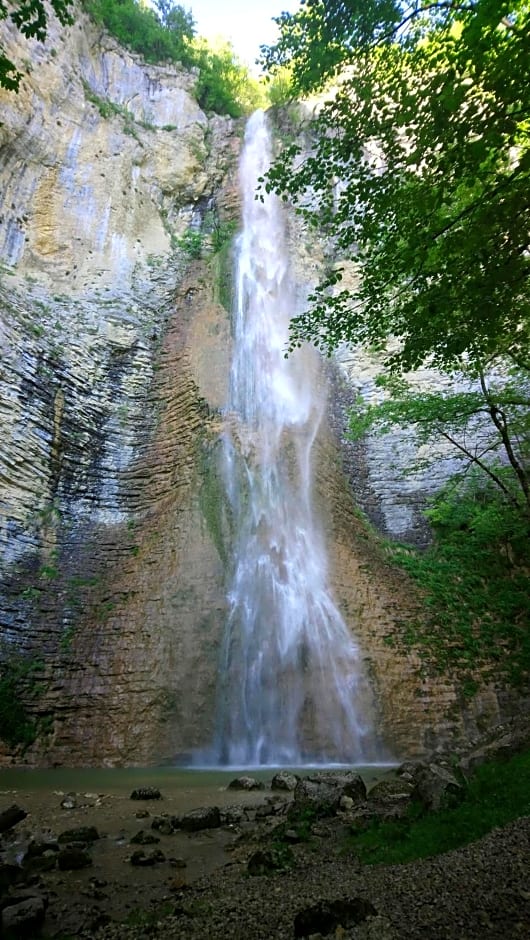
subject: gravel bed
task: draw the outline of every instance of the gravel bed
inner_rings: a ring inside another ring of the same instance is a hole
[[[176,940],[180,938],[191,940],[280,940],[294,937],[294,917],[300,910],[320,900],[359,897],[371,902],[378,914],[347,930],[336,929],[331,936],[361,940],[500,940],[530,939],[530,817],[495,830],[477,842],[437,857],[395,866],[363,866],[352,856],[300,853],[293,869],[267,876],[249,877],[242,865],[233,863],[174,895],[175,915],[143,927],[106,926],[97,935],[97,940]]]

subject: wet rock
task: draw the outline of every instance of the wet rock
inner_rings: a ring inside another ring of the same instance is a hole
[[[140,819],[144,819],[149,818],[150,814],[147,810],[140,810],[135,813],[135,818]]]
[[[159,800],[162,798],[161,793],[159,789],[154,787],[144,787],[142,788],[138,788],[133,790],[130,796],[130,799],[135,800]]]
[[[43,855],[48,852],[55,852],[59,851],[59,846],[58,841],[53,838],[45,838],[35,838],[30,841],[27,847],[25,855],[26,859],[38,857]]]
[[[369,803],[380,803],[409,802],[414,788],[411,782],[402,778],[379,781],[369,791],[367,795],[367,799]]]
[[[249,818],[248,813],[245,807],[238,805],[232,805],[220,808],[221,825],[228,826],[238,825]]]
[[[59,844],[54,838],[35,838],[30,841],[25,852],[22,860],[22,864],[25,870],[29,872],[41,872],[53,870],[56,866],[57,860],[57,854],[59,850]]]
[[[131,865],[138,867],[150,867],[165,861],[165,855],[160,849],[156,849],[146,854],[142,849],[134,851],[129,860]]]
[[[151,823],[151,828],[156,831],[159,831],[163,835],[171,835],[175,831],[175,827],[171,818],[167,816],[158,816],[154,817]]]
[[[10,904],[2,911],[1,919],[3,935],[21,940],[25,938],[35,938],[40,932],[45,919],[46,903],[43,897],[34,895]]]
[[[377,915],[377,911],[369,901],[361,898],[351,899],[323,900],[298,912],[294,921],[294,936],[298,938],[309,937],[315,934],[326,936],[335,932],[338,928],[347,929],[362,923],[369,917]]]
[[[131,844],[147,845],[152,844],[156,844],[160,842],[159,838],[150,833],[145,832],[144,830],[141,830],[133,836],[130,840]]]
[[[68,845],[58,853],[57,862],[59,869],[63,871],[78,870],[92,866],[92,859],[85,849],[72,845]]]
[[[274,804],[264,803],[265,804],[258,805],[255,809],[255,819],[258,820],[277,815],[277,809]]]
[[[462,786],[453,774],[445,767],[433,763],[422,768],[417,775],[413,792],[413,798],[421,803],[427,811],[437,811],[450,800],[457,800],[462,797],[464,791]]]
[[[263,782],[249,776],[241,776],[234,779],[228,784],[228,789],[234,789],[248,791],[265,789],[265,786]]]
[[[219,807],[205,807],[196,809],[189,812],[180,817],[179,828],[187,832],[193,832],[208,829],[217,828],[221,826],[221,817]]]
[[[23,864],[24,869],[30,872],[43,872],[52,870],[57,866],[58,850],[49,850],[39,856],[33,857],[24,857]]]
[[[290,816],[295,817],[302,810],[310,810],[319,816],[332,815],[336,813],[340,805],[341,797],[345,796],[349,797],[356,803],[360,803],[366,799],[366,788],[360,775],[352,771],[339,771],[335,772],[324,771],[306,776],[298,780],[294,793],[294,800],[288,811]]]
[[[27,817],[27,812],[15,804],[13,804],[5,810],[0,813],[0,833],[6,832],[12,828]]]
[[[402,779],[409,782],[414,782],[418,774],[426,765],[420,761],[406,761],[398,767],[396,771],[397,776]]]
[[[296,775],[285,771],[280,771],[272,777],[271,786],[271,790],[282,790],[291,792],[295,790],[297,783],[300,778]]]
[[[87,844],[99,840],[100,836],[95,826],[84,826],[63,831],[58,837],[58,842],[61,844],[76,842]]]

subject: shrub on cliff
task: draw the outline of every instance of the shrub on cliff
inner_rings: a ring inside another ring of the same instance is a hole
[[[179,63],[186,69],[198,68],[199,72],[196,88],[197,99],[201,107],[207,110],[235,117],[241,116],[258,106],[261,95],[258,83],[249,74],[248,69],[238,60],[229,42],[214,47],[197,37],[192,13],[179,5],[163,0],[156,2],[157,12],[131,0],[84,0],[85,9],[95,21],[102,24],[121,44],[140,54],[147,62],[156,63],[168,62]]]

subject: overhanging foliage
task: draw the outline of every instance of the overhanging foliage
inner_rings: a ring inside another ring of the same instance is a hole
[[[393,369],[412,368],[427,360],[444,368],[461,364],[463,355],[482,361],[503,352],[526,360],[530,333],[530,311],[528,298],[530,197],[529,82],[530,12],[528,3],[515,0],[481,0],[406,4],[373,0],[306,0],[299,13],[279,17],[282,36],[277,46],[264,51],[269,67],[291,65],[293,85],[300,94],[322,89],[331,77],[339,81],[314,119],[314,152],[300,164],[301,147],[288,146],[272,169],[266,185],[291,198],[310,222],[335,238],[338,254],[360,263],[363,275],[356,290],[337,290],[341,274],[334,269],[313,295],[311,309],[293,321],[292,344],[308,338],[327,351],[344,340],[382,346],[390,335],[400,338],[400,348],[389,357]]]

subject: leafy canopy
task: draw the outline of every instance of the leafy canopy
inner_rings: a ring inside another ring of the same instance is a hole
[[[309,222],[333,237],[338,254],[359,266],[363,273],[355,288],[340,289],[341,272],[334,267],[313,294],[311,308],[292,322],[292,344],[309,339],[328,352],[344,340],[384,347],[389,335],[399,338],[399,346],[386,360],[393,370],[411,369],[426,361],[447,369],[459,366],[462,361],[482,363],[503,353],[527,362],[530,316],[527,280],[529,271],[530,171],[529,111],[530,5],[522,0],[456,0],[433,2],[381,0],[304,0],[298,13],[279,16],[281,36],[277,46],[263,49],[263,59],[272,71],[290,65],[293,88],[300,94],[328,90],[314,121],[314,150],[301,162],[299,145],[288,146],[271,170],[266,185],[293,200]]]

